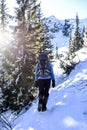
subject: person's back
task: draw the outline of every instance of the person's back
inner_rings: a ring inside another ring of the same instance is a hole
[[[52,86],[55,87],[55,80],[52,66],[48,59],[48,57],[46,53],[43,52],[39,55],[38,59],[38,63],[36,64],[35,79],[35,86],[37,87],[38,85],[39,89],[39,100],[38,107],[38,111],[42,111],[40,110],[45,111],[46,110],[46,106],[49,95],[50,83],[52,79]]]
[[[51,78],[50,71],[50,62],[49,62],[47,54],[43,52],[43,53],[40,54],[38,58],[37,73],[36,71],[38,78],[39,79],[47,79]]]

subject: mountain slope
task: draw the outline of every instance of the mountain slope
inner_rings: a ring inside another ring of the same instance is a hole
[[[46,18],[44,22],[45,22],[48,27],[49,31],[49,33],[52,35],[50,36],[54,38],[51,39],[51,41],[54,47],[53,50],[56,50],[56,47],[60,48],[65,46],[68,45],[69,40],[69,36],[65,37],[67,36],[64,36],[62,30],[63,32],[64,23],[65,25],[65,20],[60,20],[55,17],[55,16],[51,16],[47,18]],[[70,24],[70,28],[67,30],[72,33],[70,35],[73,33],[75,25],[75,19],[66,19],[70,22],[67,23]],[[87,19],[79,19],[79,25],[80,29],[83,29],[84,26],[87,26]]]
[[[37,100],[33,105],[26,113],[22,115],[17,119],[15,121],[13,130],[87,130],[87,90],[87,59],[84,59],[86,60],[80,62],[71,73],[69,77],[65,78],[59,73],[59,75],[57,75],[58,70],[59,72],[57,61],[54,64],[54,71],[56,74],[56,85],[57,85],[54,89],[52,88],[50,89],[50,93],[49,100],[47,106],[48,110],[45,112],[38,112],[37,109]],[[62,82],[60,83],[57,81],[61,79]]]

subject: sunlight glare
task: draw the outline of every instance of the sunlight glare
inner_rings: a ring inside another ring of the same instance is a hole
[[[0,31],[0,48],[7,46],[9,42],[10,36],[10,34],[9,33]]]

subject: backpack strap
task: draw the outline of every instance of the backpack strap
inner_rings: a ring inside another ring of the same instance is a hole
[[[50,75],[51,71],[50,73],[50,68],[49,63],[48,61],[46,68],[44,70],[41,68],[39,62],[38,65],[38,70],[36,74],[39,76],[45,76]]]

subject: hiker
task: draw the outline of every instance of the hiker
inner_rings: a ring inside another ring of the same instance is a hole
[[[55,79],[52,66],[48,59],[48,57],[46,53],[45,52],[41,52],[43,53],[40,53],[38,59],[38,63],[36,64],[35,77],[35,86],[38,87],[39,87],[39,96],[38,107],[38,111],[46,111],[47,107],[46,106],[48,100],[49,94],[50,84],[52,81],[52,86],[54,89],[55,85]]]

